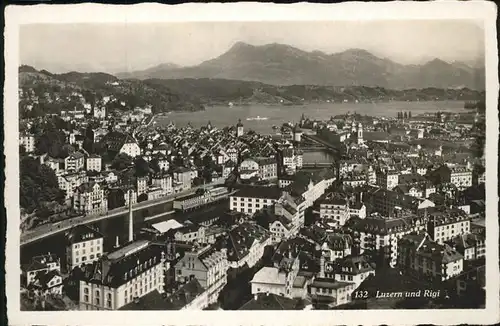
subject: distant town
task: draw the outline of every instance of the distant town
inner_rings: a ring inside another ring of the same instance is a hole
[[[209,121],[200,128],[177,125],[166,116],[160,117],[151,105],[128,101],[110,94],[85,94],[77,88],[66,94],[46,88],[42,92],[36,86],[20,88],[19,95],[22,111],[19,134],[21,230],[21,309],[26,310],[269,310],[482,308],[485,301],[485,103],[468,101],[460,113],[439,111],[420,114],[404,111],[381,118],[350,112],[321,121],[311,118],[306,111],[298,121],[284,121],[264,135],[248,129],[243,116],[232,125],[216,126]],[[309,152],[323,152],[327,161],[305,160]],[[49,105],[59,105],[48,113],[40,110]]]

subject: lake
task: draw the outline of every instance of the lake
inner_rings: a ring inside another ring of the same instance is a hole
[[[327,120],[332,116],[353,112],[364,115],[383,117],[396,117],[399,111],[412,111],[413,116],[427,112],[441,111],[448,112],[466,112],[463,101],[435,101],[433,102],[398,102],[376,103],[320,103],[292,106],[269,105],[227,106],[219,106],[207,107],[205,111],[193,112],[173,112],[166,116],[157,118],[157,124],[162,125],[172,121],[181,127],[189,123],[196,128],[207,125],[209,120],[214,127],[221,128],[236,124],[239,118],[247,130],[251,129],[260,134],[271,134],[273,125],[279,126],[286,122],[298,122],[303,114],[310,119]],[[248,117],[266,117],[268,120],[246,120]]]

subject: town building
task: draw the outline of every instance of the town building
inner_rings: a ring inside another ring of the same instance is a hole
[[[54,254],[49,253],[45,255],[34,256],[28,264],[22,266],[22,274],[23,282],[21,283],[23,286],[27,286],[35,282],[36,276],[40,273],[47,273],[51,271],[61,272],[61,266],[60,259]]]
[[[168,268],[163,247],[143,240],[130,243],[110,253],[84,268],[82,276],[79,281],[79,304],[80,310],[116,310],[138,298],[140,298],[153,291],[164,292],[164,273]]]
[[[285,170],[285,173],[291,175],[295,174],[297,170],[301,169],[303,165],[303,155],[300,151],[295,149],[292,147],[288,148],[287,148],[282,151],[282,164]]]
[[[101,141],[104,147],[112,157],[113,157],[120,153],[126,154],[133,158],[141,154],[141,150],[136,140],[131,136],[127,134],[115,131],[113,131],[106,134]]]
[[[35,277],[33,282],[28,286],[28,289],[33,290],[39,295],[45,296],[50,294],[55,295],[61,296],[63,294],[62,289],[63,291],[63,280],[61,275],[58,270],[51,270],[49,271],[44,271],[37,273]]]
[[[108,206],[107,197],[105,191],[98,183],[92,182],[88,182],[82,184],[76,188],[73,199],[73,207],[76,211],[87,215],[91,215],[102,214],[108,211]]]
[[[396,187],[399,183],[399,174],[396,170],[390,169],[379,169],[377,170],[376,171],[376,175],[377,185],[385,189],[391,190]]]
[[[20,147],[21,145],[24,149],[26,153],[31,153],[35,152],[35,136],[28,133],[20,133],[19,139]]]
[[[471,233],[467,234],[461,234],[450,240],[446,244],[458,251],[462,255],[466,261],[479,259],[485,257],[485,236],[482,234],[478,234]]]
[[[62,175],[58,175],[58,182],[59,188],[65,192],[65,199],[73,199],[76,189],[85,183],[86,183],[90,180],[84,171],[81,172],[73,173]]]
[[[371,275],[375,275],[375,268],[370,264],[365,256],[352,256],[350,255],[336,260],[334,266],[334,272],[336,280],[342,282],[354,282],[356,288],[368,277]]]
[[[375,188],[375,187],[368,190],[366,194],[366,199],[372,206],[374,211],[386,216],[390,216],[394,215],[395,210],[409,210],[416,213],[417,211],[436,206],[433,202],[427,199],[419,198],[404,194],[398,192],[380,188]]]
[[[262,258],[265,247],[271,244],[271,238],[269,231],[253,223],[244,222],[231,229],[227,237],[227,252],[229,264],[230,267],[236,269],[246,264],[251,268]]]
[[[395,266],[397,262],[397,253],[398,241],[403,235],[415,232],[419,232],[425,230],[425,217],[421,217],[413,214],[390,218],[379,216],[381,215],[370,216],[363,219],[359,220],[350,228],[353,232],[353,236],[359,253],[362,254],[366,251],[372,251],[381,252],[383,259],[387,261],[390,266]]]
[[[70,230],[67,236],[66,257],[66,263],[67,269],[71,271],[76,267],[88,264],[91,264],[99,259],[102,255],[104,251],[104,236],[99,232],[85,225],[77,225]]]
[[[163,196],[164,195],[171,195],[173,192],[172,180],[172,176],[168,174],[164,174],[160,173],[161,174],[155,174],[151,176],[151,181],[152,185],[161,188]]]
[[[192,182],[191,171],[188,169],[184,167],[179,167],[174,170],[173,175],[173,185],[174,191],[175,193],[180,192],[187,190],[191,188]]]
[[[85,157],[83,153],[79,152],[74,152],[66,157],[64,160],[65,166],[65,170],[69,172],[77,172],[85,168]]]
[[[92,154],[86,158],[86,170],[88,171],[92,171],[101,172],[102,168],[102,159],[99,155],[93,154]]]
[[[321,246],[322,257],[332,262],[347,256],[351,255],[353,245],[353,241],[352,237],[348,234],[338,233],[333,233],[329,232],[325,237]]]
[[[99,119],[105,119],[106,117],[106,110],[105,106],[95,106],[94,109],[94,113],[93,111],[94,118]]]
[[[404,235],[398,242],[398,259],[397,268],[402,272],[427,281],[445,281],[462,273],[464,257],[451,247],[445,244],[441,245],[431,240],[428,234],[422,233]]]
[[[334,263],[330,262],[325,262],[324,264],[320,263],[320,271],[317,277],[315,277],[309,287],[308,291],[312,304],[315,309],[324,309],[331,308],[348,303],[352,301],[351,295],[357,285],[353,282],[349,282],[337,281],[334,276]]]
[[[442,207],[438,207],[433,209],[428,209],[426,213],[428,218],[427,228],[427,232],[434,241],[441,244],[454,238],[457,236],[470,233],[471,229],[470,219],[466,213],[461,209]]]
[[[443,164],[437,169],[431,172],[431,176],[435,183],[435,184],[450,183],[454,185],[459,189],[464,189],[472,186],[472,170],[466,167],[456,166],[451,167],[445,164]]]
[[[335,196],[334,194],[329,194],[322,200],[320,200],[320,219],[325,220],[331,223],[335,223],[335,227],[342,227],[347,221],[350,217],[349,203],[346,199],[339,196]]]
[[[234,194],[230,195],[230,210],[250,214],[252,214],[261,209],[272,205],[280,198],[282,193],[280,189],[276,187],[256,187],[251,186],[247,187],[244,187]]]
[[[184,256],[175,265],[176,280],[186,282],[193,278],[197,279],[201,286],[208,292],[212,294],[215,293],[213,296],[217,297],[217,295],[227,282],[227,278],[226,274],[228,269],[227,250],[226,248],[220,248],[216,245],[208,245],[201,248],[193,247],[193,251],[187,251]]]
[[[256,273],[251,281],[251,288],[252,294],[266,293],[278,295],[290,298],[294,298],[293,286],[299,270],[299,259],[298,255],[294,258],[290,251],[289,257],[283,257],[277,266],[269,267],[263,267]]]

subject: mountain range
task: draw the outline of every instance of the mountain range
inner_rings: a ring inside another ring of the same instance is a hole
[[[259,46],[238,42],[226,52],[213,59],[205,61],[196,66],[182,67],[172,64],[166,63],[144,70],[117,74],[118,78],[133,79],[159,79],[212,78],[260,82],[272,85],[364,86],[371,87],[382,87],[392,89],[433,88],[460,88],[465,87],[478,90],[484,90],[485,84],[485,72],[484,63],[474,64],[459,62],[449,63],[439,59],[434,59],[420,65],[404,65],[385,58],[380,58],[363,49],[350,49],[340,53],[328,54],[318,51],[307,52],[291,46],[276,43]]]

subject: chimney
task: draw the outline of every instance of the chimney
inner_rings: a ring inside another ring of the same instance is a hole
[[[132,242],[134,239],[133,220],[132,201],[132,195],[131,197],[132,190],[129,190],[129,242]]]
[[[113,247],[118,248],[119,246],[119,236],[116,236],[115,246]]]
[[[320,273],[319,277],[323,278],[324,276],[325,278],[325,271],[324,273],[325,265],[325,260],[323,252],[321,253],[320,264]]]

